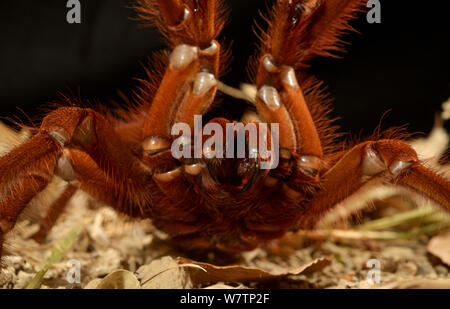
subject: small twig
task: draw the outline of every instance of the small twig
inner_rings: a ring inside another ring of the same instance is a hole
[[[322,240],[326,239],[345,240],[394,240],[409,239],[424,235],[434,234],[446,228],[450,227],[450,222],[443,222],[439,223],[430,224],[411,232],[376,231],[358,230],[326,230],[304,231],[300,231],[295,234],[312,239]]]
[[[363,239],[382,240],[390,240],[397,239],[397,233],[395,232],[384,231],[380,232],[376,231],[369,231],[347,230],[316,230],[314,231],[301,231],[297,232],[297,235],[313,239],[321,240],[330,238],[334,239],[347,240],[359,240]]]
[[[371,221],[358,226],[358,230],[383,230],[395,227],[404,224],[411,223],[424,222],[428,221],[432,219],[439,222],[450,222],[447,218],[432,208],[421,208],[393,215],[393,216],[383,218]]]
[[[252,104],[253,105],[255,105],[255,100],[248,95],[243,91],[239,89],[234,88],[223,83],[219,81],[218,84],[218,89],[222,92],[230,96],[235,98],[244,100]]]

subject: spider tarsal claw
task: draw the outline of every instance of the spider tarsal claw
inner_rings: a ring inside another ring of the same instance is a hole
[[[266,70],[271,73],[278,73],[279,71],[279,69],[275,64],[273,60],[272,56],[268,55],[266,55],[263,60],[263,64],[265,69]]]
[[[217,86],[217,81],[214,75],[210,73],[206,72],[200,72],[199,74],[198,72],[196,79],[194,83],[193,91],[194,95],[199,96],[201,96],[205,94],[212,89],[212,88]]]
[[[198,56],[198,48],[196,47],[184,44],[180,44],[182,45],[179,45],[175,48],[170,56],[170,66],[174,69],[179,70],[186,67],[187,66],[193,62]]]
[[[212,41],[210,46],[209,47],[202,50],[200,52],[202,55],[211,56],[215,55],[219,49],[219,46],[216,40]]]
[[[277,109],[280,108],[281,104],[281,100],[278,92],[277,89],[271,86],[264,85],[259,89],[258,94],[258,95],[263,102],[269,107],[273,109]]]
[[[292,88],[295,88],[299,86],[295,72],[295,70],[291,67],[286,67],[281,74],[281,79],[284,84]]]

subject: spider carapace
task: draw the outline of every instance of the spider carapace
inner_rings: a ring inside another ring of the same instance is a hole
[[[0,159],[0,253],[5,238],[14,226],[19,215],[36,195],[45,188],[55,175],[64,179],[68,184],[65,192],[51,207],[36,238],[42,239],[75,191],[80,189],[124,214],[134,218],[151,218],[156,227],[168,233],[180,244],[195,248],[213,248],[230,251],[250,250],[289,231],[313,228],[327,212],[364,188],[384,183],[402,187],[409,192],[428,198],[450,212],[450,185],[447,179],[423,166],[413,149],[394,135],[380,134],[369,140],[352,145],[339,141],[328,117],[329,107],[317,81],[306,72],[309,60],[316,56],[331,56],[342,49],[341,34],[351,29],[349,22],[366,6],[363,0],[277,0],[267,18],[267,31],[258,31],[260,43],[248,70],[257,90],[254,98],[255,106],[240,119],[214,118],[208,122],[225,129],[230,122],[253,123],[260,134],[257,143],[267,142],[270,156],[247,151],[244,158],[224,158],[207,156],[217,147],[203,147],[200,157],[176,158],[172,150],[173,141],[181,137],[172,135],[175,124],[183,123],[193,130],[195,115],[206,115],[215,101],[219,76],[225,67],[228,50],[222,47],[218,37],[225,23],[225,11],[220,0],[140,0],[135,8],[140,19],[158,27],[166,39],[171,50],[163,62],[161,57],[147,68],[148,76],[136,93],[134,106],[112,112],[101,112],[75,106],[57,108],[46,116],[32,138]],[[279,161],[275,168],[264,169],[260,166],[277,154]],[[271,136],[272,124],[278,124],[277,148]],[[183,149],[196,143],[181,136]],[[158,74],[157,63],[165,63]]]

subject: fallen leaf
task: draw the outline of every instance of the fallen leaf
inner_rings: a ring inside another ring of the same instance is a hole
[[[416,279],[414,280],[401,281],[399,282],[393,283],[380,287],[382,289],[450,289],[450,280],[445,279],[441,280],[421,279]]]
[[[104,279],[97,278],[95,279],[94,279],[87,284],[84,288],[85,289],[97,289],[97,288],[102,281]]]
[[[218,289],[222,290],[231,289],[246,289],[246,287],[242,285],[240,285],[236,287],[231,286],[223,284],[224,283],[218,283],[213,285],[212,285],[205,288],[203,289]]]
[[[440,234],[432,238],[429,242],[427,247],[427,251],[433,255],[439,258],[446,264],[450,267],[450,230],[448,231]]]
[[[225,282],[239,282],[241,283],[269,281],[286,277],[292,275],[309,274],[322,269],[330,264],[332,260],[332,256],[325,258],[320,258],[302,266],[294,271],[275,274],[276,273],[271,273],[259,268],[253,268],[236,265],[228,266],[217,266],[207,263],[197,262],[183,258],[179,258],[177,262],[181,265],[186,264],[193,264],[201,267],[206,271],[195,269],[188,269],[192,281],[197,284]]]
[[[98,289],[139,289],[141,288],[140,284],[138,280],[134,274],[128,271],[124,270],[118,270],[111,273],[99,282],[95,288]],[[94,285],[93,283],[90,285]]]
[[[171,257],[167,256],[160,259],[152,261],[149,265],[144,265],[137,270],[137,275],[142,284],[142,288],[147,289],[183,289],[192,288],[192,283],[186,270],[177,263],[178,262]],[[193,265],[197,268],[199,266]]]

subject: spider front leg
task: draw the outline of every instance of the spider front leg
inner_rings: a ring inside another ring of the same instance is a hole
[[[3,243],[5,236],[14,226],[18,216],[28,204],[34,196],[45,188],[51,179],[56,166],[59,152],[59,146],[52,136],[43,132],[37,134],[30,140],[6,155],[0,158],[0,258],[2,253]]]
[[[169,62],[164,75],[149,109],[142,133],[142,140],[143,160],[152,172],[154,181],[160,190],[174,203],[180,208],[192,204],[191,210],[180,210],[172,215],[167,210],[166,203],[160,203],[162,214],[170,220],[164,223],[160,220],[156,221],[156,225],[179,221],[184,215],[189,216],[189,212],[199,204],[197,195],[193,194],[193,188],[186,178],[192,178],[200,175],[203,168],[198,159],[184,160],[178,160],[173,157],[171,147],[174,139],[180,137],[172,135],[172,129],[175,123],[186,123],[193,133],[195,115],[202,115],[207,112],[215,97],[220,64],[221,45],[215,40],[223,25],[219,5],[220,1],[201,0],[197,1],[159,0],[157,1],[146,1],[141,11],[146,12],[152,12],[150,17],[165,35],[173,49],[169,58]],[[192,144],[190,140],[186,140],[186,144]],[[148,10],[149,3],[152,7]]]
[[[419,160],[415,151],[407,144],[398,140],[381,140],[359,144],[350,150],[329,170],[324,175],[320,190],[307,205],[299,220],[299,228],[313,228],[327,212],[353,194],[358,194],[358,190],[364,186],[365,188],[378,184],[387,183],[405,188],[413,194],[418,194],[432,201],[442,207],[445,211],[450,212],[450,184],[449,180],[431,171],[423,166]]]
[[[19,215],[35,195],[44,189],[55,174],[72,183],[79,181],[84,188],[94,174],[81,180],[82,163],[91,162],[97,172],[101,175],[99,185],[94,188],[90,186],[87,191],[97,198],[109,204],[118,210],[129,215],[142,216],[144,211],[140,206],[150,204],[149,196],[145,193],[148,188],[148,172],[141,167],[139,162],[130,149],[126,147],[113,128],[103,116],[89,109],[67,107],[56,110],[45,117],[39,132],[28,141],[6,155],[0,158],[0,238],[4,239],[5,235],[12,229]],[[73,155],[78,152],[82,152],[85,156],[84,160],[74,160]],[[114,198],[104,199],[109,196]]]
[[[279,123],[279,166],[268,174],[265,178],[265,187],[257,206],[245,219],[245,225],[248,230],[242,236],[249,242],[255,243],[288,230],[298,222],[299,216],[299,210],[304,202],[320,183],[320,178],[325,166],[321,141],[302,89],[297,77],[302,66],[302,60],[297,57],[300,53],[299,39],[300,35],[304,30],[299,20],[310,12],[303,7],[302,1],[284,1],[280,0],[275,4],[269,25],[269,30],[262,35],[261,49],[255,78],[257,87],[256,104],[257,112],[263,123]],[[310,3],[319,3],[317,0]]]
[[[194,115],[201,115],[205,113],[214,99],[217,87],[217,76],[219,72],[219,62],[221,50],[220,45],[215,39],[224,23],[219,19],[218,1],[209,1],[205,0],[195,1],[190,7],[177,0],[158,0],[153,2],[157,2],[160,13],[156,19],[158,25],[174,47],[169,59],[169,63],[151,106],[143,129],[144,151],[151,154],[170,148],[169,143],[172,139],[171,131],[173,124],[183,122],[189,124],[193,129]],[[179,13],[183,12],[182,19]]]

